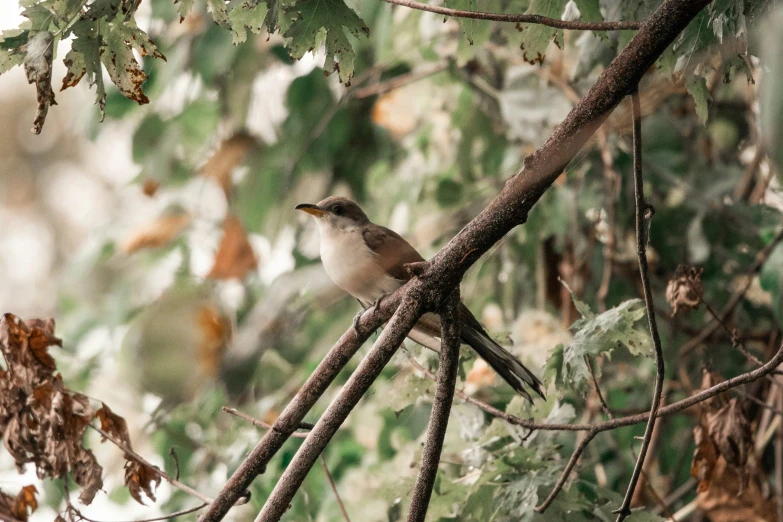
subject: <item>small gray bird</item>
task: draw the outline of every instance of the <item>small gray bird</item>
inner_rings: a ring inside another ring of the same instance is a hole
[[[314,216],[321,237],[320,252],[325,271],[336,285],[356,298],[366,310],[378,300],[402,286],[410,277],[404,267],[405,264],[424,261],[420,254],[403,238],[388,228],[372,223],[356,203],[346,198],[332,196],[316,204],[299,204],[296,208]],[[532,402],[532,398],[523,385],[527,385],[543,398],[542,384],[537,377],[509,352],[492,340],[473,314],[461,303],[459,309],[461,324],[461,341],[472,348],[513,388]],[[421,345],[436,351],[440,351],[440,320],[438,314],[428,313],[422,316],[408,337]]]

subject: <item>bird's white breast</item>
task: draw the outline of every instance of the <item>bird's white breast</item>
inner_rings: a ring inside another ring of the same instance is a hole
[[[320,251],[323,264],[326,272],[336,285],[358,299],[366,306],[373,304],[379,297],[392,292],[401,286],[402,282],[390,276],[377,262],[377,255],[367,247],[360,228],[342,230],[323,224],[317,220],[319,230],[321,238]]]

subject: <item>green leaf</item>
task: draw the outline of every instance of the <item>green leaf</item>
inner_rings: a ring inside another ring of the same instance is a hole
[[[694,99],[696,112],[702,124],[706,124],[708,117],[708,106],[711,96],[706,84],[706,79],[702,77],[696,77],[687,83],[687,89],[689,93]]]
[[[546,51],[553,37],[557,45],[561,45],[563,31],[538,24],[520,24],[521,40],[519,44],[523,52],[523,59],[532,64],[543,63]],[[539,15],[560,20],[567,0],[532,0],[526,13]]]
[[[195,0],[174,0],[177,5],[177,12],[180,17],[180,22],[189,14],[192,9]]]
[[[346,35],[346,31],[357,38],[363,35],[369,38],[369,29],[353,10],[346,6],[342,0],[297,0],[294,5],[285,10],[289,13],[295,13],[296,17],[283,36],[291,38],[290,51],[292,58],[299,59],[307,52],[314,50],[321,39],[322,30],[326,33],[325,45],[326,51],[325,72],[330,73],[337,71],[341,82],[348,84],[354,72],[355,54],[351,44]],[[339,62],[334,61],[339,54]]]
[[[77,13],[84,3],[82,0],[54,0],[53,9],[59,18],[65,21],[70,21],[73,16]]]
[[[113,82],[121,93],[129,99],[141,104],[149,103],[149,100],[142,90],[142,84],[147,79],[147,75],[136,60],[133,54],[134,49],[143,56],[151,56],[165,60],[165,58],[145,32],[138,28],[134,20],[126,20],[122,14],[113,22],[101,22],[100,28],[100,35],[103,39],[100,54],[101,60]]]
[[[576,5],[579,10],[581,20],[588,22],[600,22],[604,20],[600,10],[599,0],[575,0]]]
[[[24,60],[24,54],[18,51],[19,47],[27,42],[29,31],[15,30],[8,30],[0,33],[0,75],[17,65],[21,65]]]
[[[469,18],[456,18],[465,35],[470,45],[479,45],[485,42],[489,37],[491,26],[491,22]],[[481,6],[478,5],[479,0],[445,0],[446,7],[459,10],[475,12],[478,11],[493,11],[493,7],[485,5],[487,1],[483,1]]]
[[[83,20],[74,25],[73,31],[76,37],[73,42],[70,50],[64,58],[67,71],[62,84],[61,90],[77,85],[81,79],[86,73],[89,84],[96,87],[96,102],[101,112],[101,121],[105,118],[106,95],[100,58],[100,42],[97,31],[97,23],[87,20]]]
[[[619,346],[625,346],[632,355],[649,355],[651,351],[651,343],[648,334],[636,328],[636,323],[646,315],[640,299],[631,299],[597,316],[583,303],[578,303],[578,307],[584,316],[573,324],[572,328],[577,330],[571,343],[565,346],[559,345],[554,349],[547,364],[547,375],[556,377],[562,382],[580,387],[591,377],[583,356],[604,354],[610,357],[613,350]],[[562,357],[562,363],[559,369],[554,366],[561,362]],[[600,375],[597,367],[596,374]]]
[[[268,6],[264,3],[252,0],[244,0],[243,2],[232,9],[229,14],[233,43],[236,45],[246,41],[248,29],[256,34],[260,34],[268,11]]]
[[[229,21],[227,5],[224,0],[207,0],[208,11],[211,13],[214,20],[218,25],[228,28],[231,26]]]

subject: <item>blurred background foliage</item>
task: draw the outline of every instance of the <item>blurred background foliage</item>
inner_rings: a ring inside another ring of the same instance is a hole
[[[307,2],[148,1],[135,4],[131,16],[167,61],[134,55],[146,75],[146,106],[127,99],[100,67],[88,80],[105,82],[105,122],[86,83],[59,93],[40,137],[28,134],[37,104],[19,66],[0,76],[0,222],[0,303],[4,312],[55,317],[65,346],[53,352],[67,385],[108,403],[127,420],[138,451],[171,473],[175,448],[183,481],[213,496],[261,436],[258,429],[220,410],[228,405],[271,423],[348,325],[359,307],[331,284],[319,264],[317,231],[293,206],[336,193],[356,198],[373,220],[399,231],[428,258],[475,216],[578,101],[635,32],[581,32],[453,19],[369,0],[329,0],[353,25],[307,35],[290,33]],[[728,379],[751,368],[721,328],[691,343],[711,319],[704,306],[673,318],[663,296],[668,281],[682,262],[703,267],[704,301],[719,311],[742,291],[727,320],[760,359],[768,358],[781,342],[783,247],[776,245],[782,207],[778,170],[781,86],[780,31],[763,29],[764,18],[781,19],[770,1],[717,0],[704,10],[666,52],[642,82],[645,189],[655,209],[648,245],[667,367],[664,402],[674,402],[700,388],[704,369]],[[641,295],[634,240],[629,107],[623,104],[535,207],[525,225],[514,230],[469,272],[463,284],[463,299],[500,340],[545,379],[549,400],[526,405],[482,363],[464,354],[458,386],[473,396],[517,416],[555,422],[591,422],[605,417],[586,371],[584,356],[589,353],[608,406],[617,415],[647,410],[655,371],[645,346],[633,348],[633,339],[646,340],[646,323],[635,299]],[[428,520],[609,520],[630,475],[641,425],[602,434],[588,449],[568,486],[543,516],[531,511],[551,490],[581,434],[524,431],[456,400]],[[397,521],[406,515],[434,385],[409,362],[411,357],[433,370],[436,358],[412,343],[399,353],[327,448],[326,461],[353,521]],[[678,511],[694,520],[774,520],[774,452],[768,411],[747,400],[744,413],[756,429],[754,467],[743,475],[757,485],[739,496],[728,478],[697,494],[691,470],[698,410],[661,419],[634,506],[648,506],[631,520],[655,520]],[[659,5],[659,1],[495,0],[481,3],[481,10],[588,20],[641,20]],[[106,465],[106,488],[84,513],[107,520],[172,512],[195,502],[163,482],[153,507],[138,506],[122,486],[121,459],[103,444],[95,452],[119,465]],[[29,30],[57,31],[54,87],[67,72],[61,61],[76,40],[57,20],[19,15],[58,2],[22,0],[19,9],[3,7],[9,32],[4,33],[4,70],[22,59],[9,51]],[[322,469],[312,470],[285,520],[342,520],[338,506]],[[253,485],[250,505],[234,508],[228,519],[251,520],[300,444],[292,439]],[[32,519],[51,519],[64,504],[61,484],[46,480],[39,488],[41,506]],[[307,419],[314,422],[361,359],[357,355]],[[4,478],[14,484],[38,483],[32,469],[21,479],[3,455]],[[774,406],[769,383],[761,381],[742,392]],[[332,55],[336,48],[340,74],[326,75]],[[757,259],[765,261],[758,276],[750,270]],[[473,1],[445,3],[476,10]]]

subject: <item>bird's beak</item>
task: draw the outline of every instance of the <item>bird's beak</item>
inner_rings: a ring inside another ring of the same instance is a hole
[[[321,217],[326,213],[315,205],[311,204],[300,204],[295,207],[295,209],[303,211],[316,217]]]

